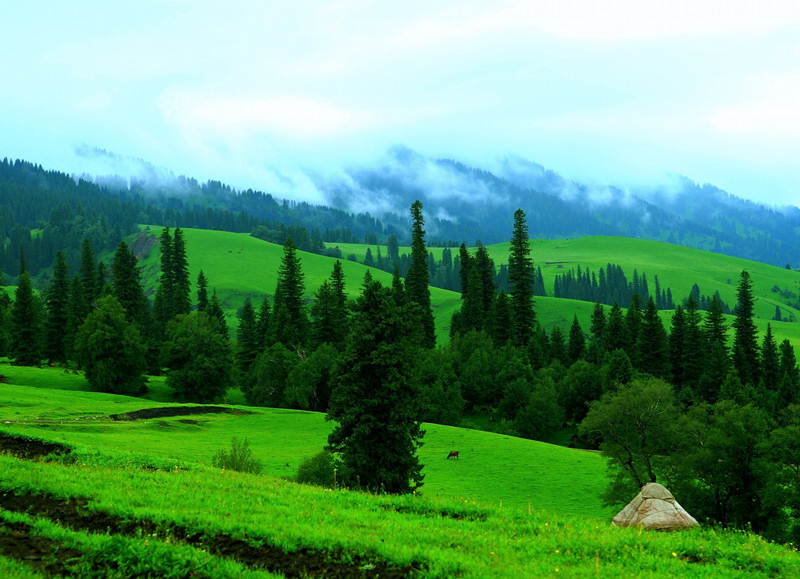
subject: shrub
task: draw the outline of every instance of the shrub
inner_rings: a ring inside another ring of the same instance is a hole
[[[212,465],[217,468],[221,468],[254,474],[259,474],[263,468],[261,462],[254,457],[249,447],[249,442],[247,438],[240,442],[234,435],[231,442],[231,448],[230,452],[220,449],[212,459]]]
[[[297,483],[310,484],[330,488],[335,486],[336,479],[337,462],[333,454],[324,450],[310,458],[304,459],[300,464],[295,479]]]

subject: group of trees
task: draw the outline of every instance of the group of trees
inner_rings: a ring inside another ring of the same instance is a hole
[[[38,364],[43,359],[81,364],[94,388],[132,394],[144,388],[144,373],[166,371],[168,384],[185,400],[209,402],[221,399],[229,385],[239,385],[249,404],[317,410],[336,423],[327,447],[338,456],[342,483],[377,490],[407,492],[421,486],[424,477],[416,453],[423,440],[422,420],[455,425],[492,416],[497,430],[546,441],[566,424],[582,424],[580,444],[598,444],[618,465],[612,493],[657,478],[686,493],[681,502],[703,504],[695,511],[726,524],[750,524],[764,532],[779,533],[766,522],[775,508],[800,508],[800,499],[784,490],[797,472],[796,462],[775,460],[775,452],[787,453],[800,416],[800,371],[790,342],[776,344],[770,325],[760,338],[754,323],[752,281],[747,271],[741,274],[730,343],[722,302],[714,295],[703,313],[694,291],[674,309],[668,329],[663,323],[656,300],[633,292],[628,309],[596,303],[587,333],[575,316],[568,329],[555,326],[547,332],[537,319],[534,303],[537,281],[524,211],[515,211],[506,286],[500,287],[489,255],[480,244],[472,256],[462,245],[458,257],[462,306],[452,319],[450,343],[436,346],[429,289],[431,277],[421,202],[411,207],[412,256],[404,278],[396,266],[390,288],[365,275],[358,298],[348,301],[341,261],[335,261],[330,275],[307,304],[302,264],[292,237],[286,239],[272,297],[265,292],[257,306],[249,298],[239,312],[234,342],[230,338],[215,290],[208,296],[208,280],[200,272],[193,301],[183,231],[165,228],[160,236],[161,278],[152,302],[144,296],[136,257],[124,240],[118,244],[110,268],[96,262],[90,241],[83,241],[79,270],[70,278],[66,255],[58,253],[50,282],[40,296],[35,296],[23,255],[15,300],[0,299],[0,342],[17,363]],[[727,456],[732,439],[751,446],[749,479],[735,478],[725,468],[745,464]],[[623,424],[631,415],[639,418],[634,424]]]

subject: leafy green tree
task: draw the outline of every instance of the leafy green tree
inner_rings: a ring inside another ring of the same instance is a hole
[[[12,353],[15,364],[23,366],[38,366],[41,362],[42,355],[41,346],[41,312],[34,295],[30,275],[26,270],[20,274],[12,310],[12,326],[11,339]]]
[[[327,411],[331,394],[333,377],[339,354],[337,348],[328,343],[321,343],[309,356],[301,360],[289,371],[284,392],[284,404],[291,408],[321,412]]]
[[[122,394],[136,394],[142,390],[146,382],[144,374],[146,367],[145,346],[138,328],[126,319],[126,313],[119,301],[113,295],[97,299],[97,308],[90,313],[78,330],[75,340],[75,355],[85,371],[86,378],[94,391]]]
[[[455,354],[450,348],[437,348],[423,351],[418,367],[420,374],[420,382],[423,388],[422,399],[422,421],[457,426],[461,421],[465,403],[461,393],[461,386],[454,369]]]
[[[515,345],[527,347],[532,339],[536,324],[533,295],[534,289],[534,277],[533,260],[530,254],[530,244],[528,234],[525,212],[519,209],[514,214],[514,226],[511,240],[508,270],[510,289],[513,331],[512,338]]]
[[[606,357],[600,369],[602,376],[602,380],[603,384],[602,388],[603,392],[610,392],[615,391],[622,385],[630,383],[634,376],[634,368],[624,349],[618,349],[609,353]]]
[[[758,372],[759,350],[757,341],[758,333],[754,320],[754,304],[755,300],[752,289],[753,283],[747,271],[742,271],[737,291],[738,302],[735,309],[733,354],[733,363],[743,383],[754,385],[758,384]]]
[[[56,255],[56,261],[53,272],[53,277],[46,293],[45,344],[45,356],[51,363],[66,363],[66,347],[65,338],[67,330],[69,290],[70,285],[66,257],[62,251],[58,251]]]
[[[411,205],[412,225],[412,231],[411,260],[409,269],[405,279],[406,290],[409,301],[419,306],[419,319],[422,326],[424,338],[423,345],[428,348],[434,348],[436,340],[434,319],[432,311],[429,286],[430,276],[427,260],[428,254],[425,244],[424,218],[422,212],[423,206],[421,202],[417,200]]]
[[[291,351],[280,342],[277,342],[258,355],[251,369],[248,382],[241,387],[248,405],[279,407],[283,406],[286,398],[285,393],[289,376],[293,369],[301,362],[301,358],[296,351]]]
[[[424,435],[420,422],[421,387],[416,369],[423,335],[415,325],[411,310],[419,307],[414,303],[399,308],[395,302],[391,290],[372,280],[367,272],[362,288],[362,293],[354,304],[352,326],[339,368],[326,419],[338,422],[328,439],[329,450],[340,455],[346,475],[351,484],[373,491],[393,493],[406,493],[421,487],[424,476],[417,454]]]
[[[557,384],[558,388],[558,403],[564,409],[567,420],[577,423],[584,419],[589,408],[591,402],[600,398],[602,394],[603,383],[601,374],[597,370],[597,366],[585,361],[577,361],[568,368],[565,374]]]
[[[629,384],[620,386],[617,391],[607,393],[598,401],[593,402],[587,415],[580,425],[580,433],[589,436],[599,436],[601,453],[616,463],[629,478],[639,487],[658,480],[657,471],[658,457],[670,454],[676,443],[675,423],[678,415],[671,386],[662,380],[655,378],[636,379]]]
[[[534,382],[529,398],[517,414],[514,424],[514,429],[519,436],[535,440],[546,441],[562,427],[564,419],[564,411],[558,403],[556,385],[551,376],[545,376]]]
[[[231,384],[232,363],[229,344],[222,336],[217,321],[204,312],[196,312],[192,314],[180,314],[167,324],[165,339],[162,348],[162,364],[168,368],[167,377],[167,385],[175,391],[179,399],[192,402],[206,403],[219,401],[224,395],[226,390]]]

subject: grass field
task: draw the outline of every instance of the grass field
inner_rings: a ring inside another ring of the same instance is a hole
[[[56,370],[6,368],[12,382],[27,381],[36,385],[5,384],[0,387],[0,441],[37,438],[69,444],[72,452],[35,461],[10,454],[0,455],[0,572],[5,577],[34,577],[64,574],[85,577],[175,576],[218,577],[328,576],[533,577],[665,577],[792,577],[800,574],[800,556],[793,547],[776,545],[749,534],[702,529],[679,533],[654,533],[611,527],[609,510],[601,507],[597,495],[603,484],[603,463],[597,454],[488,433],[428,424],[421,456],[426,476],[422,494],[396,497],[310,487],[287,482],[300,459],[319,451],[331,426],[317,413],[238,407],[239,413],[178,415],[162,419],[112,420],[108,416],[145,408],[176,407],[142,399],[81,391],[77,377],[64,390],[45,387],[48,382],[61,387]],[[254,453],[265,463],[265,473],[257,476],[216,469],[209,464],[213,451],[227,446],[232,435],[249,437]],[[445,460],[447,451],[461,450],[460,461]]]
[[[800,272],[756,262],[662,242],[620,237],[586,237],[573,239],[553,240],[531,239],[531,251],[535,267],[541,267],[546,291],[552,296],[555,277],[578,267],[596,272],[609,263],[620,265],[630,282],[635,268],[641,274],[646,273],[650,290],[654,289],[654,279],[657,274],[662,288],[670,287],[677,302],[688,295],[693,284],[697,283],[702,293],[711,296],[718,290],[723,300],[733,308],[736,303],[736,292],[741,272],[747,269],[753,281],[756,323],[762,333],[766,331],[767,322],[771,324],[777,340],[789,339],[796,347],[800,347],[800,311],[787,304],[787,300],[778,293],[772,291],[775,286],[799,295],[793,301],[800,301]],[[558,323],[566,330],[576,314],[584,330],[588,331],[593,305],[578,301],[549,298],[537,298],[537,315],[547,329]],[[487,246],[487,250],[497,266],[508,262],[509,242]],[[367,248],[371,247],[373,254],[377,254],[377,247],[360,244],[331,244],[339,247],[345,255],[352,253],[362,260]],[[772,322],[776,307],[780,306],[784,319],[793,315],[797,322]],[[667,327],[673,312],[666,311],[660,313]],[[430,248],[438,260],[443,248]],[[401,253],[410,252],[410,248],[400,248]]]

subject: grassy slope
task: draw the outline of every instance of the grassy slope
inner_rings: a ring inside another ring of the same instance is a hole
[[[201,463],[210,466],[211,458],[219,448],[228,448],[232,436],[249,437],[254,453],[263,461],[267,473],[280,477],[293,477],[301,460],[312,456],[322,449],[332,426],[318,413],[278,409],[258,408],[253,415],[202,415],[197,425],[180,422],[181,417],[131,422],[110,421],[106,416],[156,406],[154,402],[135,398],[72,390],[55,390],[43,387],[49,377],[59,386],[61,377],[55,369],[26,370],[22,375],[11,370],[7,375],[12,383],[31,382],[31,375],[38,373],[37,387],[9,385],[0,390],[0,417],[6,429],[108,451],[127,449],[181,463]],[[598,454],[474,430],[427,424],[425,440],[419,456],[425,465],[424,495],[475,500],[488,504],[526,507],[530,503],[539,509],[566,514],[585,513],[598,518],[610,513],[600,505],[598,495],[604,484],[605,463]],[[460,450],[460,461],[445,460],[449,450]]]
[[[800,311],[787,305],[783,297],[771,291],[774,285],[800,295],[800,273],[761,263],[666,243],[632,238],[598,236],[563,240],[532,240],[531,247],[535,267],[541,267],[546,290],[552,296],[555,276],[581,266],[595,272],[609,263],[621,265],[630,282],[634,269],[646,274],[650,289],[654,291],[654,279],[657,274],[662,288],[671,287],[675,301],[688,295],[693,284],[697,282],[702,294],[711,295],[718,289],[723,300],[733,307],[736,302],[736,292],[741,271],[748,270],[754,283],[753,290],[757,298],[755,312],[760,331],[765,332],[767,323],[771,323],[777,340],[789,339],[796,347],[800,346]],[[551,298],[537,298],[537,314],[547,328],[559,322],[565,330],[576,313],[584,329],[588,331],[592,304]],[[491,245],[487,248],[496,265],[508,263],[509,243]],[[377,247],[360,244],[337,244],[345,255],[352,253],[362,260],[367,247],[371,247],[373,255],[377,255]],[[780,306],[784,317],[792,313],[798,322],[772,322],[776,306]],[[672,312],[662,312],[662,317],[668,325]],[[441,257],[442,248],[431,248],[437,259]],[[408,252],[408,248],[401,248],[401,252]]]
[[[199,271],[203,270],[209,282],[209,291],[215,287],[228,317],[229,328],[234,331],[237,326],[236,313],[248,296],[254,301],[254,307],[258,308],[264,295],[273,296],[277,280],[277,273],[283,253],[282,246],[266,242],[245,234],[193,229],[184,229],[191,280],[194,287]],[[306,296],[311,299],[322,283],[330,277],[335,260],[314,254],[298,251],[305,278]],[[437,322],[437,336],[440,343],[446,341],[453,311],[460,305],[460,294],[431,287],[431,297]],[[347,291],[351,298],[359,295],[365,272],[369,269],[373,277],[389,287],[393,275],[342,259]],[[157,285],[158,268],[160,252],[156,248],[141,263],[143,270],[143,281],[148,290],[154,290]],[[151,233],[159,236],[161,228],[151,227]]]

